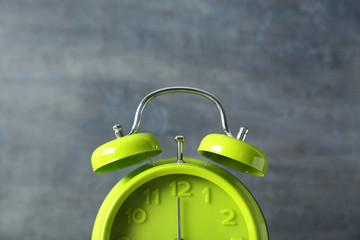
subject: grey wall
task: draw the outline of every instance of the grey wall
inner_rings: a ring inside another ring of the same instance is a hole
[[[245,183],[256,197],[266,217],[271,237],[276,240],[333,239],[360,239],[360,163],[359,159],[360,101],[360,2],[356,0],[341,1],[321,0],[317,1],[245,0],[162,0],[60,1],[39,0],[17,1],[7,0],[0,3],[0,239],[89,239],[98,208],[108,192],[130,169],[102,175],[93,175],[90,163],[91,152],[98,146],[113,138],[112,124],[120,122],[128,133],[138,103],[148,93],[164,86],[183,85],[205,89],[219,97],[226,109],[232,131],[243,125],[248,126],[250,130],[247,141],[265,151],[269,158],[269,170],[264,178],[250,176],[229,170]],[[194,95],[172,94],[155,99],[145,110],[140,132],[150,132],[158,137],[164,150],[162,157],[176,156],[173,138],[177,133],[186,135],[185,156],[198,157],[196,150],[201,139],[208,133],[222,133],[217,109],[207,100]]]

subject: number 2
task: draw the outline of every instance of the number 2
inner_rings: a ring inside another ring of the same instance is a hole
[[[223,225],[226,226],[232,226],[236,225],[236,222],[234,220],[235,216],[235,212],[232,210],[228,209],[224,209],[220,211],[222,212],[221,213],[225,215],[227,215],[225,219],[222,222]]]

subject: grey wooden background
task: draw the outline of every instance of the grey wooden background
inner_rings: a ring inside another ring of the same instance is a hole
[[[37,239],[89,239],[98,208],[108,192],[130,169],[99,175],[92,173],[89,157],[95,148],[113,138],[112,125],[119,122],[129,131],[137,105],[146,94],[161,87],[180,85],[202,88],[218,96],[227,110],[230,126],[234,133],[242,124],[250,128],[247,141],[265,151],[269,158],[269,170],[264,178],[250,176],[229,170],[245,183],[256,197],[266,217],[271,237],[275,240],[316,240],[360,239],[360,143],[360,93],[360,2],[356,0],[299,0],[295,1],[275,0],[122,0],[96,1],[32,0],[24,1],[0,0],[0,240]],[[146,107],[140,131],[153,133],[160,141],[164,151],[162,157],[175,156],[176,149],[173,138],[177,133],[186,135],[185,156],[198,157],[196,150],[202,138],[209,133],[221,133],[220,118],[214,105],[206,99],[188,94],[161,95]]]

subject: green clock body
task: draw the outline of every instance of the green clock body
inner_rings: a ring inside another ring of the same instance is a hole
[[[176,240],[178,236],[178,216],[181,215],[181,239],[186,240],[268,240],[268,233],[265,221],[259,206],[251,194],[242,183],[229,173],[216,165],[209,164],[205,167],[206,162],[196,159],[184,158],[185,163],[175,163],[176,158],[159,160],[155,162],[156,166],[149,164],[141,166],[118,182],[110,192],[104,201],[98,213],[93,229],[92,240]],[[178,203],[181,207],[178,214]]]

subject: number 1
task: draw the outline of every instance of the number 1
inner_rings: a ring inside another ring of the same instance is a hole
[[[205,199],[205,203],[209,204],[210,202],[210,189],[211,188],[207,187],[203,189],[202,194],[204,194]]]

